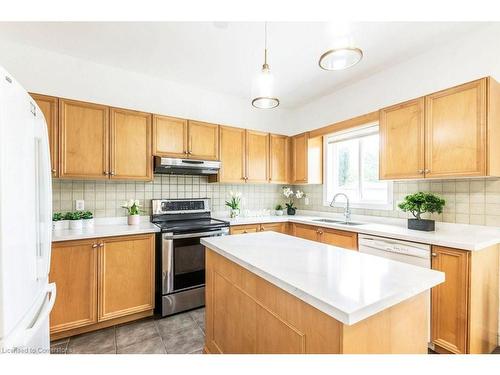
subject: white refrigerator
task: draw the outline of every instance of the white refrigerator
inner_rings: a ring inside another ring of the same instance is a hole
[[[34,101],[12,75],[0,66],[0,353],[48,353],[50,348],[49,337],[49,315],[56,298],[55,284],[48,284],[51,248],[51,226],[52,204],[50,161],[47,128],[43,114]]]

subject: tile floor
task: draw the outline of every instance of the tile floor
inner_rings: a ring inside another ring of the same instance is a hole
[[[151,318],[112,327],[52,342],[51,347],[51,353],[56,354],[202,354],[205,336],[205,324],[204,317],[205,309],[202,308],[162,319]]]

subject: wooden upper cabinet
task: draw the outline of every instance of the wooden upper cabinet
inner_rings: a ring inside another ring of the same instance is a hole
[[[141,180],[152,180],[152,175],[151,131],[152,126],[151,121],[151,114],[140,112],[114,108],[111,108],[110,112],[111,120],[110,132],[111,170],[110,172],[111,178]]]
[[[423,178],[424,172],[424,98],[420,98],[380,110],[379,117],[380,131],[380,179]]]
[[[453,353],[467,354],[468,330],[468,294],[469,256],[470,252],[436,246],[432,246],[432,269],[444,272],[446,276],[445,282],[431,289],[431,295],[431,334],[433,343]]]
[[[58,152],[58,98],[50,96],[35,94],[30,94],[41,110],[45,118],[47,125],[51,162],[51,167],[52,177],[59,177]]]
[[[288,183],[289,159],[289,139],[287,136],[272,134],[270,134],[269,139],[269,145],[270,143],[269,152],[269,160],[270,158],[269,166],[269,182],[273,183],[284,184]]]
[[[219,127],[218,125],[195,121],[188,121],[188,153],[190,158],[206,160],[219,160]]]
[[[73,241],[56,242],[52,245],[51,264],[49,280],[56,283],[57,291],[57,296],[55,304],[50,316],[50,333],[55,333],[96,323],[97,319],[97,249],[96,240],[79,240]]]
[[[486,138],[487,134],[486,117],[486,95],[487,83],[485,78],[477,81],[472,82],[435,93],[426,97],[426,156],[425,160],[426,170],[426,177],[486,176],[487,172],[486,166],[487,160]]]
[[[108,238],[101,241],[99,245],[99,282],[98,286],[99,303],[98,320],[102,321],[154,309],[154,281],[155,277],[154,268],[154,234]]]
[[[108,178],[109,172],[109,108],[106,106],[95,104],[64,99],[59,99],[59,174],[61,178],[76,178],[97,179]]]
[[[246,132],[246,182],[257,183],[268,183],[269,147],[269,135],[270,134],[256,131],[248,130]]]
[[[246,173],[246,160],[245,129],[225,126],[220,126],[220,152],[221,168],[219,172],[218,182],[237,183],[242,183],[245,181]]]
[[[188,147],[188,121],[184,119],[157,115],[153,115],[153,154],[158,156],[169,157],[183,158],[187,157]]]
[[[292,137],[292,176],[291,183],[302,184],[322,184],[323,164],[323,139],[321,136],[313,138],[309,138],[309,133],[304,133],[296,136]]]

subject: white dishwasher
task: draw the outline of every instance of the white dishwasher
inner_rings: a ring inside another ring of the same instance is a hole
[[[363,234],[359,234],[358,239],[358,247],[360,252],[382,257],[426,268],[431,268],[431,249],[430,245],[391,239]],[[428,339],[429,347],[433,350],[433,345],[431,344],[430,309],[430,292],[427,290],[428,312]]]

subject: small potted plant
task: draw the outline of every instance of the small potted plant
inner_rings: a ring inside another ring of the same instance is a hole
[[[81,212],[77,211],[73,211],[75,212],[69,212],[65,214],[64,218],[69,221],[69,229],[82,229],[83,223],[83,221],[81,217]]]
[[[418,192],[413,194],[412,194],[405,197],[403,202],[399,203],[398,206],[403,212],[411,212],[414,218],[408,218],[408,228],[411,229],[423,231],[435,231],[435,220],[424,219],[420,218],[423,213],[441,213],[445,204],[445,200],[434,194],[423,192]]]
[[[66,220],[65,219],[63,214],[59,212],[55,212],[54,214],[53,212],[52,222],[53,220],[53,230],[60,230],[68,228],[68,221]]]
[[[289,200],[285,204],[287,208],[287,215],[295,215],[297,207],[294,204],[294,198],[299,199],[303,198],[305,195],[305,193],[299,190],[295,192],[291,189],[288,187],[283,187],[283,195]]]
[[[276,205],[275,210],[275,215],[278,216],[283,216],[284,212],[283,210],[283,206],[281,204],[277,204],[279,205]]]
[[[242,194],[239,192],[232,193],[234,192],[230,191],[230,200],[225,202],[225,205],[229,207],[230,209],[230,216],[231,218],[235,218],[239,216],[240,212],[240,208],[241,198]]]
[[[121,207],[127,209],[128,217],[128,225],[136,225],[140,224],[140,213],[142,212],[140,208],[141,206],[138,200],[130,199],[130,200],[123,203]]]
[[[83,223],[83,228],[90,228],[94,226],[94,220],[93,215],[91,211],[83,211],[82,213],[81,211],[81,216]]]

